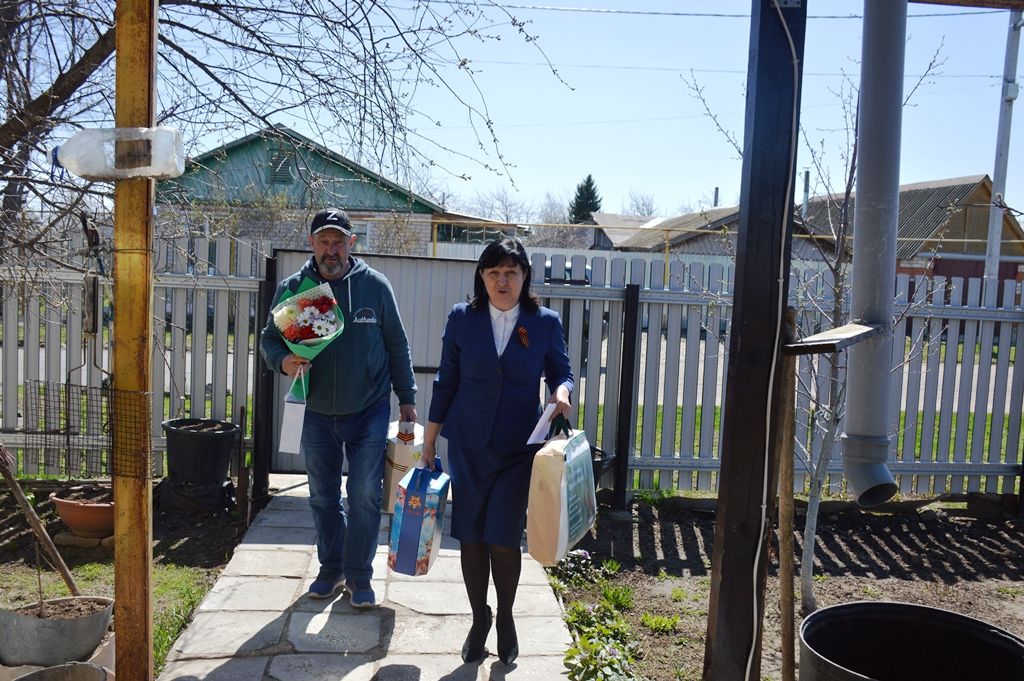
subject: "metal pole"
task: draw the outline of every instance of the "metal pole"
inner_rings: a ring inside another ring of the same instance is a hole
[[[1018,93],[1016,75],[1022,20],[1021,9],[1010,12],[1000,109],[998,120],[995,163],[992,179],[992,205],[990,205],[984,275],[984,300],[987,307],[996,306],[999,286],[999,260],[1004,210],[997,198],[1004,196],[1008,161],[1013,103]]]
[[[899,192],[899,172],[907,0],[865,0],[863,31],[861,93],[857,140],[859,159],[857,170],[851,308],[854,322],[881,325],[887,332],[849,348],[847,421],[843,457],[845,475],[861,506],[872,506],[883,503],[897,491],[894,480],[886,465],[889,450],[890,382]]]
[[[625,290],[623,346],[616,431],[616,441],[613,508],[618,511],[626,510],[629,483],[628,469],[635,437],[635,423],[633,419],[635,374],[638,347],[639,325],[639,284],[627,284]]]
[[[113,439],[113,485],[115,501],[115,613],[117,638],[115,666],[118,678],[141,681],[153,678],[152,592],[151,585],[152,566],[151,403],[142,397],[151,391],[153,271],[152,273],[154,186],[152,179],[133,179],[114,182],[114,292],[113,365],[115,400]],[[155,70],[158,2],[152,0],[117,0],[115,10],[116,53],[115,74],[115,127],[153,127],[155,120],[156,85]],[[116,414],[117,405],[133,405],[123,417]]]

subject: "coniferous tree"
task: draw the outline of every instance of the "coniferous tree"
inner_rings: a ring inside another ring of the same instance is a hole
[[[601,198],[591,175],[589,173],[583,182],[577,185],[575,196],[569,205],[569,219],[571,224],[593,224],[592,213],[601,210]]]

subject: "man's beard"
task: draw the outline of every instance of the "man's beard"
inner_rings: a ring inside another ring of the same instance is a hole
[[[328,276],[336,276],[342,274],[344,262],[339,258],[331,260],[325,258],[318,261],[318,266],[322,275]]]

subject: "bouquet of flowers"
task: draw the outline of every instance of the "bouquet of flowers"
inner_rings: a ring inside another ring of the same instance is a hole
[[[293,295],[286,292],[271,311],[275,326],[281,333],[286,344],[292,353],[309,360],[313,359],[344,331],[344,318],[328,283],[318,284],[306,277]],[[296,398],[303,398],[308,392],[308,375],[304,375],[301,386],[297,384],[291,389]]]

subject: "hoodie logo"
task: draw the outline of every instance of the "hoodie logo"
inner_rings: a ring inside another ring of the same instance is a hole
[[[352,323],[357,324],[377,324],[378,322],[376,314],[374,310],[367,307],[365,307],[358,310],[353,314]]]

